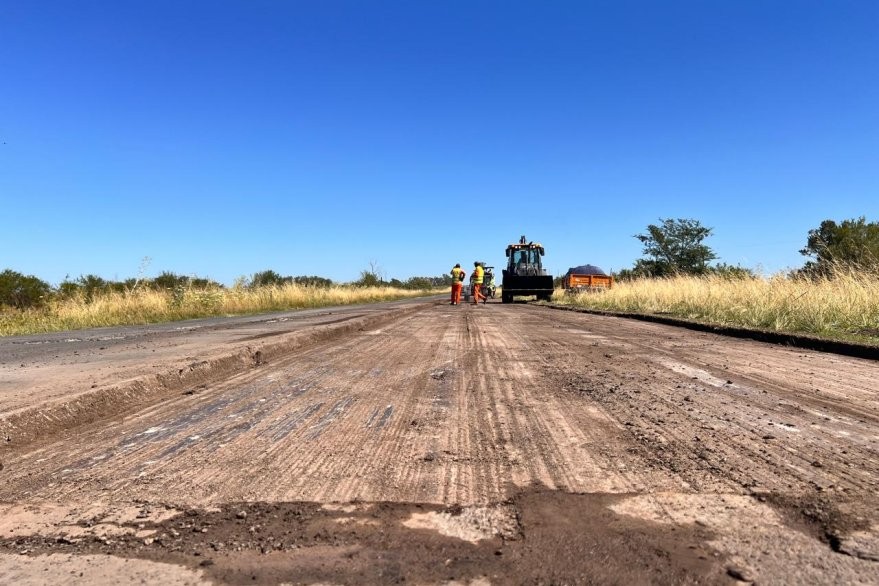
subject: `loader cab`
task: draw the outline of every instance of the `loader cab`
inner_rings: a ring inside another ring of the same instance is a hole
[[[511,274],[518,275],[543,275],[542,258],[544,251],[543,247],[537,243],[529,243],[521,242],[507,247],[506,254],[508,261],[507,271]]]

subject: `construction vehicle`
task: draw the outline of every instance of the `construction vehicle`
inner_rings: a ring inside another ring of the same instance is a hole
[[[572,294],[583,292],[598,292],[613,288],[613,277],[608,275],[597,266],[587,264],[570,268],[564,276],[562,285],[566,292]]]
[[[484,266],[484,270],[485,270],[483,283],[481,291],[482,294],[485,299],[494,298],[496,293],[496,285],[493,271],[495,267],[491,266]]]
[[[494,298],[496,293],[496,288],[493,271],[495,267],[491,266],[486,266],[484,262],[478,262],[484,268],[483,282],[481,286],[480,292],[484,299],[484,303],[489,298]],[[470,286],[465,288],[466,289],[463,293],[465,302],[470,302],[471,294],[475,272],[471,272],[470,277]]]
[[[543,268],[542,257],[545,252],[544,247],[539,243],[527,240],[523,234],[518,243],[507,245],[506,254],[508,261],[507,268],[503,270],[502,293],[502,303],[509,303],[513,301],[514,296],[536,296],[538,300],[549,300],[553,293],[553,277]]]

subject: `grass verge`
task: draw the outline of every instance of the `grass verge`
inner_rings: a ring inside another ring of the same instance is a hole
[[[776,332],[804,334],[830,339],[879,345],[879,275],[849,271],[840,271],[832,277],[808,278],[777,275],[771,277],[729,278],[718,276],[693,277],[684,276],[662,279],[645,279],[619,283],[611,290],[601,293],[587,293],[572,295],[557,289],[553,299],[555,303],[597,310],[664,315],[710,324],[751,328]]]
[[[160,291],[146,289],[129,292],[108,292],[89,299],[82,295],[53,302],[40,309],[21,310],[7,309],[0,311],[0,336],[31,334],[99,327],[155,323],[205,317],[243,315],[267,312],[389,301],[435,294],[445,290],[429,291],[408,290],[390,287],[358,287],[336,286],[325,288],[310,287],[294,284],[253,288],[217,288],[200,289],[190,288]]]

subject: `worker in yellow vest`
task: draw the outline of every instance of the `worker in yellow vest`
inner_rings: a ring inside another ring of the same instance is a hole
[[[451,299],[451,305],[458,305],[460,302],[465,274],[464,270],[461,268],[459,263],[456,264],[451,271],[452,280]]]
[[[481,292],[481,290],[484,278],[484,269],[478,261],[474,261],[474,271],[471,280],[473,303],[477,305],[480,299],[485,299]]]

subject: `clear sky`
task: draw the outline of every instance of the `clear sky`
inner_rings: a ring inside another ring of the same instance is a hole
[[[346,282],[375,262],[387,278],[445,274],[455,262],[503,264],[505,245],[523,235],[543,242],[554,275],[585,262],[614,270],[631,266],[642,253],[635,235],[660,218],[694,218],[715,230],[707,242],[724,262],[773,271],[802,265],[807,232],[825,219],[879,218],[879,1],[793,0],[419,1],[146,0],[62,1],[0,0],[0,265],[53,282],[90,273],[114,280],[135,276],[147,256],[146,277],[166,270],[230,283],[237,277],[269,268],[285,275],[315,274]]]

